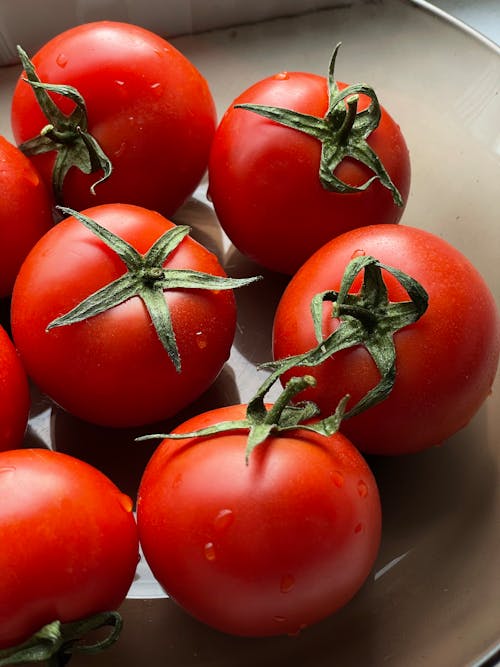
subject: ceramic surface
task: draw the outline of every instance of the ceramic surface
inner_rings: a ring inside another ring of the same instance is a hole
[[[500,428],[498,380],[493,393],[471,424],[439,448],[406,458],[370,459],[380,487],[384,514],[383,542],[372,577],[349,605],[336,615],[296,636],[267,640],[245,640],[222,635],[192,620],[159,590],[143,563],[122,611],[126,625],[119,643],[103,655],[74,659],[71,665],[210,667],[274,667],[302,665],[352,667],[466,667],[481,664],[500,642]],[[381,101],[400,122],[411,151],[413,175],[411,195],[402,223],[428,229],[451,241],[476,264],[500,301],[500,124],[500,50],[424,4],[393,0],[346,4],[342,7],[308,13],[295,17],[179,38],[173,41],[199,68],[210,83],[220,115],[239,92],[258,79],[281,70],[302,69],[324,74],[334,43],[343,41],[336,74],[342,80],[365,80],[375,88]],[[44,445],[80,456],[101,468],[131,495],[135,494],[139,478],[154,445],[133,445],[134,432],[94,428],[56,409],[43,396],[37,396],[25,443]],[[239,324],[231,358],[213,388],[170,425],[199,410],[248,399],[263,378],[254,366],[271,358],[270,335],[273,313],[286,279],[264,272],[265,281],[238,292]],[[240,256],[219,230],[202,183],[195,196],[174,218],[193,226],[193,235],[220,255],[230,276],[262,271]],[[9,136],[8,99],[19,69],[12,67],[0,70],[0,132]]]

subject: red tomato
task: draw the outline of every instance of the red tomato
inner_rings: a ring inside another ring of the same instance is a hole
[[[12,342],[4,329],[0,326],[0,451],[7,449],[12,449],[21,445],[28,421],[30,402],[28,383],[25,372]]]
[[[381,524],[380,503],[376,483],[365,461],[347,439],[340,434],[327,437],[299,429],[270,436],[252,451],[247,465],[245,461],[246,432],[231,431],[212,436],[163,441],[147,466],[139,489],[137,521],[142,548],[153,573],[168,594],[196,618],[221,631],[242,636],[265,636],[293,633],[331,614],[347,603],[364,583],[371,570],[379,547]],[[189,420],[173,432],[186,433],[223,421],[245,418],[245,406],[239,405],[210,411]]]
[[[406,226],[376,225],[351,231],[329,242],[304,264],[288,285],[276,310],[273,337],[275,358],[279,359],[307,351],[317,344],[309,304],[315,294],[331,289],[338,290],[344,270],[352,257],[361,253],[372,256],[389,266],[397,267],[418,281],[429,294],[428,308],[418,321],[394,334],[397,370],[394,388],[384,401],[343,422],[342,431],[364,452],[378,454],[398,454],[415,452],[440,443],[467,424],[489,395],[497,370],[500,346],[499,316],[494,298],[484,280],[463,254],[439,237],[426,231]],[[316,378],[316,386],[299,395],[312,400],[324,411],[331,411],[345,394],[351,394],[350,408],[380,381],[378,372],[372,359],[364,347],[358,346],[336,353],[318,367],[292,368],[290,375],[308,374]],[[384,270],[390,301],[403,301],[409,298],[397,281]],[[339,322],[331,317],[331,309],[324,314],[324,337],[332,332]],[[351,292],[359,291],[360,281],[356,281]]]
[[[395,205],[391,192],[378,180],[362,191],[351,193],[332,192],[323,187],[318,176],[322,143],[316,138],[241,108],[235,108],[236,104],[249,103],[281,107],[322,118],[328,109],[327,79],[314,74],[297,72],[284,72],[257,82],[238,97],[227,110],[216,132],[209,161],[209,192],[220,223],[231,240],[239,250],[267,268],[292,275],[312,253],[333,237],[350,229],[373,223],[397,223],[405,207]],[[385,110],[381,109],[380,125],[368,136],[368,143],[377,154],[405,202],[410,187],[410,166],[408,150],[399,127]],[[352,158],[345,158],[335,170],[335,175],[350,185],[359,186],[373,175],[369,168]],[[363,94],[360,98],[360,109],[368,107],[368,99]],[[338,83],[342,90],[346,84]]]
[[[137,531],[130,498],[121,493],[111,481],[96,469],[79,460],[64,454],[42,449],[22,449],[0,453],[0,494],[3,500],[0,510],[0,532],[2,536],[0,555],[0,648],[16,645],[48,623],[58,620],[65,622],[78,620],[99,612],[115,610],[124,599],[132,582],[138,560],[138,544]]]
[[[46,188],[32,164],[23,153],[0,135],[0,298],[9,296],[22,261],[36,242],[52,225],[52,201]]]
[[[67,411],[90,422],[113,426],[131,426],[155,421],[172,415],[198,397],[214,380],[229,356],[236,325],[236,306],[232,290],[190,289],[165,289],[162,299],[168,306],[181,360],[181,372],[177,371],[159,339],[143,300],[135,296],[104,312],[81,322],[46,330],[48,324],[97,290],[124,275],[124,262],[79,221],[70,216],[46,234],[31,252],[22,267],[13,291],[11,314],[12,333],[28,373],[41,390]],[[140,253],[146,253],[160,236],[176,226],[159,214],[136,206],[115,204],[91,208],[84,213],[125,240]],[[168,257],[163,265],[167,269],[191,269],[219,276],[226,276],[215,255],[187,236]]]
[[[215,130],[216,120],[215,106],[206,81],[190,61],[168,42],[148,30],[126,23],[102,21],[80,25],[60,34],[44,45],[32,59],[40,80],[45,83],[69,85],[77,89],[85,101],[88,115],[88,131],[96,140],[113,164],[113,172],[108,180],[97,185],[93,196],[89,188],[103,173],[86,175],[77,169],[71,169],[64,183],[63,202],[77,211],[98,204],[119,202],[136,204],[159,211],[166,215],[171,215],[195,189],[206,169],[210,144]],[[15,89],[12,102],[12,129],[17,142],[22,144],[38,134],[49,122],[40,109],[30,86],[20,79]],[[46,181],[50,183],[55,153],[51,152],[31,157]],[[75,103],[58,95],[53,97],[64,114],[71,113]]]

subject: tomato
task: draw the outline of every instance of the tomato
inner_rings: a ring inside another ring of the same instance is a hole
[[[172,45],[159,36],[141,27],[119,22],[101,21],[76,26],[58,35],[44,45],[31,59],[42,83],[70,85],[84,98],[88,119],[88,132],[97,142],[111,162],[113,169],[111,176],[96,186],[94,195],[89,188],[104,174],[99,172],[88,175],[74,168],[69,171],[63,184],[62,202],[77,210],[104,203],[132,203],[159,211],[166,215],[171,215],[196,188],[206,169],[210,144],[215,130],[216,120],[215,106],[207,82],[193,64]],[[35,137],[49,122],[39,107],[32,89],[21,76],[14,91],[11,110],[12,128],[16,141],[21,144]],[[51,151],[31,157],[47,183],[51,183],[55,154]],[[73,101],[60,95],[52,95],[63,114],[70,114],[75,106]],[[72,131],[78,140],[79,131]]]
[[[137,290],[122,302],[84,320],[47,330],[48,325],[98,290],[124,278],[127,272],[123,259],[72,215],[61,222],[43,237],[28,256],[18,276],[13,292],[11,311],[12,333],[28,373],[40,389],[67,411],[87,421],[110,426],[131,426],[151,422],[171,416],[203,393],[215,379],[229,356],[236,325],[236,306],[232,290],[223,287],[228,280],[216,256],[189,237],[183,237],[175,248],[142,280],[140,266],[133,279],[142,290],[152,286],[155,310],[168,310],[170,315],[160,312],[165,329],[170,320],[176,358],[169,356],[152,321],[152,314]],[[125,204],[111,204],[90,208],[83,213],[130,244],[133,262],[139,261],[135,255],[146,254],[157,240],[168,232],[177,234],[182,229],[155,212]],[[192,271],[204,272],[215,281],[212,289],[201,289],[201,283],[193,289],[182,288],[179,277]],[[163,284],[160,278],[165,274],[174,281]]]
[[[500,345],[499,315],[493,295],[478,271],[462,253],[446,241],[427,231],[403,225],[373,225],[351,231],[329,242],[309,259],[288,284],[276,311],[273,332],[274,357],[278,359],[305,352],[318,344],[309,307],[314,295],[330,289],[338,290],[344,269],[353,256],[370,255],[387,265],[397,267],[418,281],[428,293],[428,308],[417,321],[395,333],[396,375],[392,391],[382,402],[344,421],[341,429],[364,453],[383,454],[399,454],[415,452],[441,443],[467,424],[490,394],[498,364]],[[350,394],[352,406],[379,382],[379,374],[372,358],[365,347],[358,345],[338,352],[316,367],[292,368],[288,374],[299,375],[305,373],[316,378],[317,384],[300,396],[315,401],[322,411],[331,410],[345,394]],[[383,271],[389,297],[392,302],[404,301],[409,297],[395,278]],[[326,305],[323,322],[323,337],[328,336],[339,324]],[[351,293],[359,290],[361,280],[356,280]]]
[[[10,296],[15,278],[22,262],[34,244],[52,225],[52,200],[43,182],[28,158],[16,147],[0,135],[0,298]]]
[[[96,613],[116,609],[124,599],[132,582],[138,560],[138,536],[130,498],[122,494],[112,482],[96,469],[79,460],[64,454],[42,449],[21,449],[0,453],[0,493],[3,500],[0,512],[0,530],[2,537],[2,548],[0,552],[0,648],[10,647],[23,641],[46,624],[58,620],[64,623],[81,619]]]
[[[380,503],[377,487],[368,465],[349,441],[339,433],[328,437],[299,428],[272,434],[252,450],[246,463],[247,432],[232,430],[208,436],[163,440],[146,467],[139,489],[137,508],[139,535],[144,554],[155,576],[166,592],[194,617],[223,632],[244,636],[265,636],[294,633],[331,614],[347,603],[365,582],[371,570],[379,547],[381,526]],[[183,423],[173,433],[188,433],[220,422],[244,419],[246,406],[235,405],[206,412]]]
[[[21,445],[28,421],[30,402],[29,390],[27,378],[23,367],[12,342],[5,330],[0,326],[0,451],[14,448]]]
[[[397,223],[402,215],[410,186],[410,163],[408,149],[400,128],[384,108],[380,109],[380,122],[367,139],[368,145],[378,156],[403,200],[397,205],[390,190],[378,178],[366,188],[353,192],[334,191],[325,187],[318,176],[322,147],[321,141],[316,137],[237,106],[242,104],[263,105],[291,110],[315,117],[315,122],[324,117],[329,108],[328,83],[325,77],[305,72],[281,72],[255,83],[234,100],[223,116],[213,141],[209,164],[209,193],[221,225],[235,246],[242,252],[269,269],[292,275],[311,254],[334,236],[360,226],[375,223]],[[358,187],[373,176],[373,171],[349,154],[334,170],[334,175],[344,183]],[[366,112],[370,99],[366,94],[360,94],[359,109]],[[339,81],[340,97],[345,93],[346,84]],[[345,108],[344,100],[340,99],[340,108]]]

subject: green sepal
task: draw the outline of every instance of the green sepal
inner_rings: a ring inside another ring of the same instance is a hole
[[[320,141],[322,146],[319,170],[319,180],[326,190],[338,193],[352,193],[366,190],[374,180],[379,180],[391,193],[395,204],[401,207],[404,203],[399,191],[391,179],[380,159],[367,142],[368,137],[380,125],[381,109],[375,90],[366,84],[353,84],[340,91],[334,76],[335,63],[340,44],[337,44],[329,64],[328,85],[329,107],[324,117],[318,117],[284,108],[257,104],[243,103],[234,106],[250,111],[283,125],[302,132]],[[335,170],[345,158],[352,158],[364,164],[373,172],[373,176],[358,186],[352,186],[335,176]],[[370,98],[370,106],[359,112],[357,108],[360,93]]]
[[[46,625],[21,644],[7,649],[0,650],[0,667],[28,663],[45,662],[51,667],[60,667],[68,663],[73,652],[92,654],[100,652],[108,648],[117,641],[122,630],[123,622],[119,613],[115,611],[100,613],[79,621],[64,623],[57,620]],[[95,630],[108,626],[112,629],[104,639],[91,644],[81,643],[86,635]]]
[[[267,381],[271,384],[279,377],[297,367],[314,367],[322,363],[339,351],[361,345],[365,347],[373,359],[380,375],[380,381],[357,404],[344,414],[343,419],[347,419],[384,400],[392,389],[396,376],[396,353],[394,338],[396,332],[417,321],[425,312],[428,306],[428,294],[420,283],[400,270],[386,265],[369,255],[362,255],[351,260],[345,270],[339,291],[329,290],[314,296],[311,302],[311,313],[318,344],[304,353],[263,364],[261,367],[272,371]],[[389,302],[387,289],[382,274],[383,269],[393,275],[407,292],[410,300],[401,302]],[[323,339],[323,302],[333,302],[331,317],[340,319],[339,327]],[[348,293],[356,277],[362,270],[364,274],[361,290],[355,294]]]
[[[229,290],[250,284],[261,279],[261,275],[240,279],[213,275],[188,269],[171,269],[162,267],[169,256],[189,233],[189,227],[184,225],[176,225],[164,233],[151,247],[148,252],[143,255],[127,242],[86,215],[66,207],[57,207],[60,211],[75,218],[91,231],[121,258],[127,269],[123,275],[91,294],[69,311],[52,320],[46,327],[46,331],[86,320],[104,312],[135,296],[140,297],[145,304],[158,337],[173,363],[177,371],[181,372],[181,361],[171,320],[169,308],[163,293],[171,289]]]
[[[33,64],[24,50],[18,45],[17,50],[27,78],[25,80],[32,88],[38,103],[48,122],[39,135],[22,143],[19,147],[22,152],[29,156],[55,151],[56,155],[52,177],[52,187],[57,204],[62,202],[62,193],[64,180],[69,170],[74,166],[87,175],[102,171],[103,175],[91,185],[90,190],[94,195],[96,186],[105,181],[111,175],[113,168],[110,160],[94,137],[88,131],[88,122],[85,101],[77,89],[69,85],[44,83],[40,80]],[[50,96],[49,92],[61,95],[71,100],[76,105],[71,114],[67,115],[62,112]]]
[[[263,383],[247,406],[245,419],[239,420],[232,420],[221,422],[193,432],[181,433],[153,434],[137,437],[137,441],[153,439],[179,439],[208,437],[231,431],[248,431],[245,457],[247,465],[253,450],[270,436],[297,429],[306,430],[328,437],[336,433],[341,423],[349,396],[345,397],[341,400],[334,413],[323,419],[316,419],[319,414],[318,408],[313,402],[309,401],[293,404],[292,399],[296,394],[315,384],[315,379],[311,376],[291,377],[275,403],[268,408],[265,403],[265,397],[271,386],[268,379]]]

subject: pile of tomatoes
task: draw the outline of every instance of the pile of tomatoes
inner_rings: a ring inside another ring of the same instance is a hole
[[[71,652],[76,625],[96,617],[95,626],[111,624],[108,616],[124,599],[134,576],[140,545],[155,576],[165,591],[193,616],[223,632],[249,636],[293,634],[335,612],[355,595],[371,572],[381,540],[382,516],[376,480],[364,455],[404,455],[439,444],[467,424],[490,394],[500,355],[500,323],[494,296],[475,267],[455,247],[434,234],[400,223],[410,188],[410,158],[402,131],[369,86],[335,81],[336,47],[327,77],[301,72],[281,72],[254,84],[239,96],[218,122],[209,85],[189,60],[160,36],[130,24],[99,22],[77,26],[46,43],[32,59],[19,49],[24,70],[11,98],[14,144],[0,137],[0,296],[10,304],[9,332],[0,328],[0,493],[5,500],[0,511],[0,664],[44,627],[54,632],[53,652]],[[207,170],[210,196],[219,225],[236,248],[268,271],[286,275],[287,283],[274,316],[268,378],[248,405],[226,405],[194,417],[165,434],[145,469],[136,500],[128,497],[97,468],[64,453],[22,446],[30,408],[30,384],[67,412],[87,422],[113,428],[134,427],[149,435],[153,424],[179,414],[213,384],[230,356],[238,318],[234,289],[249,290],[260,276],[230,277],[215,255],[169,219],[192,194]],[[284,389],[273,404],[265,396],[279,382]]]

